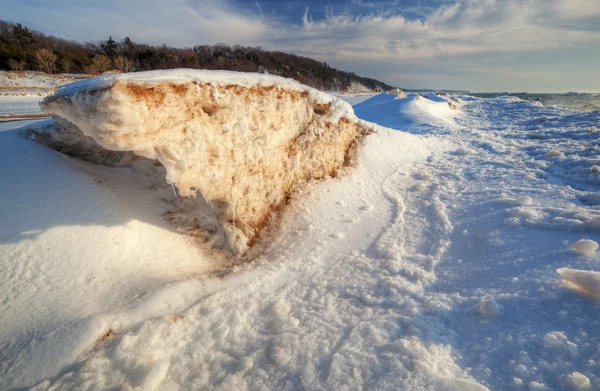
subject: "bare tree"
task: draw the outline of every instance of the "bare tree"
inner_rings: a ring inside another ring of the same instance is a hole
[[[135,71],[133,62],[132,62],[127,58],[123,56],[119,56],[115,58],[114,62],[117,69],[124,73],[131,72]]]
[[[23,61],[19,61],[15,59],[12,58],[8,60],[8,64],[12,70],[17,71],[24,71],[26,67],[26,63]]]
[[[45,72],[50,74],[53,73],[56,67],[56,63],[57,57],[54,53],[47,49],[42,49],[36,50],[36,60],[41,71]]]
[[[72,62],[69,58],[65,57],[63,57],[60,62],[61,67],[63,72],[65,73],[69,73],[71,72]]]
[[[113,69],[113,65],[111,61],[107,56],[103,55],[96,55],[93,60],[93,62],[91,65],[84,67],[84,72],[91,75],[96,75],[101,74],[112,69]]]

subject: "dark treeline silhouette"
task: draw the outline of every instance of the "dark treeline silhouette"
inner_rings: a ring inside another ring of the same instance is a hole
[[[357,84],[373,90],[387,90],[393,87],[374,79],[361,77],[351,72],[340,71],[324,63],[309,58],[276,51],[266,51],[259,47],[230,46],[220,43],[213,45],[198,45],[191,48],[173,48],[165,45],[157,46],[135,43],[128,37],[119,42],[110,37],[107,41],[99,43],[82,43],[63,39],[32,30],[18,23],[13,23],[0,20],[0,69],[21,71],[26,70],[38,70],[48,73],[83,73],[95,75],[114,70],[126,72],[161,69],[188,68],[268,73],[294,79],[304,84],[324,90],[346,91],[358,88]]]

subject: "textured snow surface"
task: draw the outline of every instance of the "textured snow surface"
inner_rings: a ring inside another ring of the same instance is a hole
[[[91,91],[109,88],[118,82],[154,85],[165,83],[180,84],[186,84],[193,81],[200,85],[207,84],[212,84],[216,86],[224,86],[233,85],[247,88],[260,87],[277,87],[300,92],[307,92],[316,103],[329,103],[335,99],[330,95],[302,84],[292,79],[260,73],[248,73],[229,71],[216,71],[189,69],[177,69],[175,70],[153,71],[129,73],[97,77],[68,84],[58,88],[56,96],[61,97],[71,97],[78,92],[85,91]],[[351,110],[343,114],[352,116]]]
[[[454,118],[460,115],[460,111],[458,107],[458,103],[452,101],[447,97],[438,96],[434,94],[429,94],[425,96],[417,94],[409,94],[383,93],[355,105],[354,109],[357,116],[362,119],[374,122],[380,125],[396,129],[403,129],[407,126],[415,124],[442,124],[453,123]],[[454,105],[454,110],[450,105]]]
[[[293,204],[280,230],[237,267],[214,267],[214,255],[172,241],[179,237],[166,227],[160,211],[179,200],[167,186],[150,191],[152,183],[130,182],[149,170],[145,165],[107,168],[79,162],[19,137],[15,132],[0,133],[2,178],[1,215],[10,217],[1,236],[3,327],[7,310],[10,328],[2,327],[0,358],[0,388],[37,386],[36,389],[289,389],[538,390],[600,389],[599,254],[579,254],[571,249],[578,240],[600,241],[599,174],[590,168],[600,165],[598,140],[588,129],[600,123],[599,115],[545,107],[511,98],[477,99],[462,95],[451,117],[434,105],[419,107],[426,122],[396,111],[381,115],[381,123],[404,131],[381,130],[363,139],[356,168],[345,176],[308,186]],[[112,229],[119,239],[114,251],[105,237]],[[187,263],[181,251],[201,251]],[[443,97],[430,97],[431,102],[448,106]],[[563,157],[545,157],[552,149],[564,153]],[[114,224],[98,217],[107,214],[116,216]],[[143,279],[153,269],[152,281]],[[217,269],[211,278],[202,274]],[[203,271],[194,272],[195,261]]]

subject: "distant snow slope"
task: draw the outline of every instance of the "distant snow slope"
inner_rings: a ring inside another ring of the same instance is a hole
[[[58,74],[52,75],[40,72],[28,71],[19,72],[11,71],[0,71],[0,93],[2,88],[27,88],[48,89],[52,89],[58,86],[70,83],[88,77],[90,77],[86,75]]]
[[[364,102],[382,114],[373,119],[407,132],[384,129],[364,139],[357,167],[350,175],[308,187],[288,214],[282,228],[250,261],[214,278],[196,278],[190,248],[162,226],[156,195],[168,196],[165,187],[146,193],[126,170],[100,168],[72,161],[10,132],[0,133],[0,164],[5,191],[0,194],[0,215],[9,222],[1,233],[0,257],[3,261],[2,337],[0,355],[0,388],[31,386],[46,377],[35,389],[228,389],[535,390],[600,389],[600,327],[596,292],[600,262],[597,252],[581,254],[572,248],[581,238],[600,243],[599,144],[590,128],[600,126],[600,115],[538,106],[512,98],[476,99],[464,95],[451,117],[442,108],[447,98],[431,96],[414,110],[403,111],[403,105],[416,107],[410,99],[402,102],[379,96]],[[211,270],[213,256],[196,255],[203,271]],[[104,277],[107,288],[97,281]]]

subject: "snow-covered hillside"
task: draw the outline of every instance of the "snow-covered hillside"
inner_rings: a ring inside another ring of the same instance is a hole
[[[71,159],[21,136],[18,130],[0,132],[1,213],[4,222],[0,237],[2,326],[0,330],[0,388],[36,386],[35,390],[115,388],[148,390],[227,389],[323,389],[490,390],[600,389],[600,326],[597,316],[600,263],[594,243],[600,241],[599,148],[595,131],[600,124],[599,114],[548,108],[511,98],[478,99],[469,97],[410,96],[402,100],[384,93],[355,106],[358,117],[389,126],[363,138],[355,166],[347,175],[307,185],[289,207],[280,228],[244,258],[224,257],[194,245],[172,230],[162,215],[167,208],[188,203],[161,180],[162,167],[149,176],[147,166],[106,167]]]
[[[14,89],[18,88],[25,89],[53,89],[56,87],[89,77],[88,75],[57,74],[52,75],[41,72],[27,71],[18,72],[12,71],[0,71],[0,95],[3,89]]]

